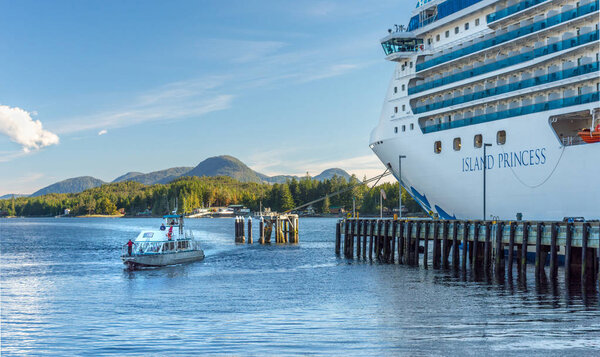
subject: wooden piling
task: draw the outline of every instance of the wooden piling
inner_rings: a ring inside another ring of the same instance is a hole
[[[471,263],[471,267],[475,270],[477,269],[478,259],[478,250],[479,240],[480,222],[476,220],[474,228],[473,245],[472,258]]]
[[[416,230],[414,248],[414,257],[413,264],[418,266],[419,264],[420,244],[421,224],[423,223],[417,221],[416,226]]]
[[[252,226],[252,220],[250,217],[248,220],[248,244],[253,244]]]
[[[389,220],[385,220],[384,223],[383,245],[383,261],[387,263],[388,261],[389,263],[390,251],[390,238],[389,234],[390,222]]]
[[[527,252],[528,242],[530,227],[530,223],[528,222],[524,222],[523,225],[523,232],[521,248],[521,272],[524,278],[526,276],[527,260]]]
[[[361,251],[361,236],[362,224],[362,220],[356,220],[356,258],[359,259],[360,259]]]
[[[444,269],[448,269],[449,267],[449,263],[448,259],[450,250],[449,243],[450,243],[449,238],[449,224],[446,220],[442,224],[443,229],[442,242],[443,253],[442,256],[442,264]]]
[[[427,269],[428,267],[428,245],[430,229],[430,223],[426,222],[425,225],[424,244],[423,264],[423,267]]]
[[[352,259],[354,254],[353,247],[354,236],[355,224],[355,220],[349,220],[349,225],[350,227],[348,241],[348,248],[346,251],[347,255],[347,259],[348,258]]]
[[[536,278],[539,278],[541,274],[541,269],[543,269],[541,265],[541,242],[544,230],[544,224],[543,222],[539,222],[537,226],[536,246],[535,257],[535,274]]]
[[[572,243],[573,227],[574,229],[573,223],[567,223],[566,230],[565,256],[565,281],[569,281],[570,280],[571,270],[571,247]]]
[[[363,260],[366,260],[367,248],[367,236],[368,232],[369,220],[363,220],[363,225],[362,223],[363,229],[363,237],[362,256]]]
[[[405,246],[404,235],[405,230],[404,223],[403,221],[399,221],[398,224],[399,235],[398,240],[398,260],[399,264],[401,264],[406,263],[404,255],[404,251]]]
[[[340,255],[341,243],[341,220],[339,220],[336,225],[336,233],[335,254],[339,256]],[[264,242],[263,222],[261,219],[261,244],[265,243]]]
[[[558,261],[558,256],[557,237],[561,226],[557,223],[552,223],[551,234],[551,239],[550,270],[550,275],[551,279],[555,279],[557,276]]]
[[[484,244],[484,270],[487,274],[490,268],[491,244],[491,235],[492,225],[490,221],[486,221],[485,224],[486,230]]]
[[[513,275],[512,274],[514,255],[514,249],[516,225],[514,222],[510,222],[510,231],[509,242],[508,259],[508,263],[507,267],[509,276]]]
[[[370,222],[370,226],[369,237],[370,237],[369,242],[369,259],[372,260],[373,258],[373,254],[374,234],[375,220],[371,220]]]
[[[433,260],[432,265],[434,269],[435,269],[439,268],[440,262],[440,248],[439,233],[440,221],[434,221],[433,243]]]
[[[395,255],[396,245],[397,225],[398,220],[393,220],[391,223],[392,228],[391,247],[391,254],[390,261],[391,263],[395,263]]]
[[[459,267],[459,254],[458,233],[458,222],[454,220],[453,224],[452,243],[452,264],[454,269],[458,269]]]
[[[264,221],[262,217],[260,218],[259,227],[259,244],[264,244],[265,242],[264,238],[265,234],[264,233]],[[340,223],[336,224],[336,254],[339,255],[339,243],[340,245],[339,238],[339,224]]]
[[[410,265],[412,265],[412,255],[413,257],[412,250],[412,221],[408,221],[405,228],[405,264]]]
[[[464,222],[463,225],[462,254],[462,258],[461,267],[463,271],[465,271],[467,266],[468,243],[469,226],[469,222]]]
[[[495,258],[494,260],[495,272],[497,276],[500,276],[502,272],[502,258],[504,254],[503,249],[503,242],[502,244],[503,236],[503,232],[504,222],[498,222],[497,224],[495,240]]]
[[[582,227],[582,242],[581,247],[582,251],[581,256],[581,280],[582,284],[585,284],[587,276],[586,277],[587,269],[587,256],[588,256],[587,252],[589,233],[590,226],[589,223],[584,223]]]

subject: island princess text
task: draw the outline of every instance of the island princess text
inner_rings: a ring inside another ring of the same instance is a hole
[[[546,155],[546,148],[537,148],[518,151],[499,153],[497,155],[491,154],[487,155],[487,169],[490,170],[496,168],[503,168],[524,167],[542,165],[546,164],[547,160]],[[484,167],[484,161],[483,156],[479,157],[466,157],[462,159],[462,172],[482,171]]]

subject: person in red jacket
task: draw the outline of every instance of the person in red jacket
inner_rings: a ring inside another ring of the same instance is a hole
[[[128,242],[127,241],[128,251],[128,255],[131,256],[132,254],[132,247],[135,243],[132,242],[130,238]]]

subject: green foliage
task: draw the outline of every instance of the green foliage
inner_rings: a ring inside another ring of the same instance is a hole
[[[385,183],[371,190],[354,176],[347,179],[335,175],[330,179],[320,181],[306,176],[299,179],[293,178],[281,184],[242,182],[226,176],[214,177],[182,177],[168,184],[157,184],[149,186],[133,181],[129,181],[107,184],[86,190],[80,193],[51,194],[35,197],[22,197],[0,200],[0,210],[22,216],[53,216],[63,214],[65,209],[70,209],[72,215],[101,214],[114,214],[119,209],[124,209],[127,215],[135,215],[142,212],[158,216],[169,213],[176,208],[179,214],[189,214],[196,208],[242,204],[254,211],[258,211],[261,201],[263,207],[269,207],[274,211],[282,212],[345,189],[351,189],[341,194],[329,197],[323,201],[315,204],[314,208],[322,212],[328,212],[330,206],[342,207],[348,210],[352,209],[353,197],[356,201],[357,209],[361,214],[376,214],[379,210],[379,189],[383,187],[387,196],[384,206],[390,209],[397,207],[398,201],[398,184]],[[403,204],[412,212],[420,211],[418,204],[403,190]]]

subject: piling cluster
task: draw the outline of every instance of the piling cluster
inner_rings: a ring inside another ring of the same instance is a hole
[[[259,221],[259,244],[270,244],[271,240],[272,232],[275,231],[275,242],[279,244],[288,243],[299,243],[298,232],[299,224],[298,215],[289,215],[281,215],[261,217]],[[245,217],[236,217],[235,222],[235,243],[246,243],[245,230]],[[252,245],[253,241],[252,224],[252,218],[248,218],[248,223],[247,232],[248,236],[247,243]]]
[[[564,264],[565,280],[571,279],[575,275],[581,276],[581,282],[600,281],[599,267],[600,247],[600,223],[530,222],[462,221],[456,220],[448,221],[371,219],[345,219],[337,222],[335,252],[349,258],[376,260],[380,262],[414,265],[420,265],[419,260],[426,269],[430,263],[429,255],[431,250],[431,265],[435,268],[471,269],[491,273],[492,269],[497,275],[512,274],[515,261],[518,273],[525,275],[529,257],[533,256],[535,263],[535,274],[537,278],[546,272],[544,267],[548,266],[550,277],[556,278],[559,264]]]

